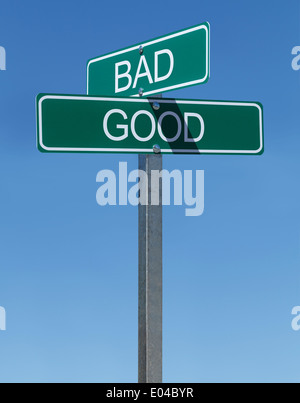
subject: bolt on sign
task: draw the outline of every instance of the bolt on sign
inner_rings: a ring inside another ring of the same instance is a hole
[[[37,98],[37,110],[38,146],[41,152],[78,152],[153,153],[155,145],[162,153],[197,154],[261,154],[263,150],[263,113],[262,104],[249,102],[204,101],[151,98],[128,98],[79,96],[71,95],[54,95],[40,94]]]
[[[194,85],[206,83],[209,79],[210,69],[210,26],[207,22],[200,25],[135,45],[106,55],[89,60],[87,64],[87,94],[92,95],[145,96],[168,91]]]

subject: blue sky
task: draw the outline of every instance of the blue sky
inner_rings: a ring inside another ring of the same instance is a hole
[[[292,71],[292,47],[300,45],[300,5],[296,0],[265,2],[171,0],[146,2],[49,1],[1,2],[0,27],[0,46],[6,47],[7,71],[0,71],[0,181],[1,185],[0,214],[0,303],[7,311],[7,332],[0,332],[0,382],[137,382],[137,269],[137,208],[129,206],[101,207],[96,204],[96,174],[103,169],[117,169],[119,161],[127,161],[129,169],[137,168],[137,155],[73,154],[41,154],[36,149],[35,97],[39,93],[86,94],[86,62],[90,58],[207,21],[211,24],[211,78],[207,84],[169,92],[173,98],[255,101],[264,104],[265,124],[265,153],[261,156],[164,156],[164,168],[205,170],[205,213],[199,217],[185,217],[183,206],[164,207],[163,231],[164,307],[163,373],[165,382],[300,382],[300,333],[291,330],[292,308],[300,303],[300,199],[299,176],[300,167],[299,108],[300,72]]]

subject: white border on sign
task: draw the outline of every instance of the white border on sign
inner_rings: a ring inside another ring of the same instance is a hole
[[[114,148],[79,148],[57,147],[48,147],[43,144],[42,125],[42,102],[48,99],[75,100],[105,101],[114,102],[130,102],[149,103],[149,99],[142,98],[138,99],[134,98],[119,98],[78,96],[54,95],[45,95],[39,100],[38,105],[39,129],[39,144],[45,151],[60,152],[91,152],[138,153],[153,153],[153,148],[146,149]],[[194,150],[178,149],[174,150],[170,149],[161,149],[161,152],[165,153],[200,154],[198,153],[209,154],[257,154],[261,152],[263,147],[263,128],[262,109],[259,104],[251,102],[235,102],[213,101],[201,101],[181,100],[159,99],[160,103],[199,105],[216,105],[239,106],[251,106],[257,108],[259,111],[260,127],[260,147],[256,150],[216,150],[200,149]]]
[[[144,96],[176,89],[188,86],[199,84],[206,81],[210,74],[209,67],[210,42],[209,37],[209,30],[206,25],[201,25],[196,27],[192,28],[150,41],[142,44],[144,47],[158,43],[176,37],[180,36],[202,29],[206,30],[206,73],[205,77],[201,79],[183,83],[177,85],[171,86],[166,87],[151,91],[146,92],[143,94]],[[126,53],[135,50],[139,50],[140,44],[135,46],[125,49],[106,55],[93,59],[88,62],[87,69],[87,93],[89,96],[89,68],[91,64],[96,62]],[[139,94],[133,95],[131,96],[135,97],[139,96]]]

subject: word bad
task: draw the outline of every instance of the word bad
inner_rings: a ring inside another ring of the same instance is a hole
[[[141,56],[137,69],[136,73],[134,75],[134,82],[133,77],[130,73],[132,68],[131,63],[127,60],[120,62],[115,64],[115,93],[122,92],[128,90],[131,86],[134,90],[137,86],[138,80],[143,77],[147,77],[149,84],[163,81],[168,79],[171,75],[173,71],[174,67],[174,57],[172,52],[168,49],[164,49],[154,53],[154,65],[152,71],[154,71],[154,77],[151,76],[150,70],[145,55]],[[159,76],[159,67],[158,69],[159,57],[166,54],[169,59],[169,68],[166,74]],[[120,80],[126,80],[126,85],[122,87],[120,85]],[[121,73],[120,70],[124,70],[124,66],[126,70]]]
[[[160,201],[159,196],[159,192],[151,192],[151,199],[149,201],[148,186],[151,182],[151,189],[158,189],[161,182],[162,184],[162,205],[167,206],[171,205],[171,179],[174,183],[174,205],[181,206],[184,204],[189,207],[185,209],[185,216],[199,216],[203,214],[204,208],[204,171],[200,170],[196,170],[195,179],[195,196],[193,196],[193,170],[184,170],[183,176],[181,171],[177,170],[170,172],[167,170],[152,170],[149,178],[145,171],[141,170],[133,170],[128,174],[127,162],[120,162],[119,167],[118,186],[116,174],[111,170],[103,170],[99,171],[96,178],[96,182],[102,184],[97,191],[96,198],[98,205],[103,206],[109,205],[113,206],[117,206],[117,187],[118,189],[118,204],[124,206],[129,204],[133,206],[144,205],[159,205]],[[129,183],[133,185],[128,189]]]
[[[0,46],[0,70],[6,70],[6,52],[4,47]]]
[[[297,46],[292,49],[292,55],[296,55],[295,56],[292,61],[292,66],[293,70],[297,71],[300,70],[300,46]]]
[[[198,142],[203,138],[205,127],[204,121],[201,115],[196,113],[186,112],[184,114],[183,122],[179,115],[171,111],[167,111],[161,114],[157,122],[157,127],[156,124],[156,120],[153,115],[153,114],[146,110],[139,110],[131,117],[130,126],[131,132],[135,139],[139,141],[144,142],[151,140],[156,132],[156,128],[161,139],[169,144],[178,140],[182,133],[184,133],[184,142],[190,142],[194,143]],[[128,137],[129,129],[129,125],[127,124],[116,124],[116,128],[122,130],[121,135],[116,136],[112,135],[108,129],[108,121],[111,115],[121,115],[121,119],[123,119],[123,123],[128,119],[127,113],[120,109],[112,109],[105,114],[103,121],[103,129],[106,136],[113,141],[122,141]],[[146,116],[146,119],[150,121],[150,133],[143,137],[137,133],[136,126],[136,119],[141,116]],[[167,137],[163,132],[162,127],[164,119],[171,116],[171,119],[175,119],[177,128],[175,134],[173,132],[172,137]],[[197,137],[189,138],[189,119],[197,119],[200,123],[200,129]],[[184,130],[182,130],[182,126],[184,126]]]
[[[299,331],[300,329],[300,306],[297,306],[293,308],[292,313],[295,317],[292,321],[292,329],[295,331]]]
[[[0,331],[5,331],[6,329],[6,312],[4,308],[0,306]]]

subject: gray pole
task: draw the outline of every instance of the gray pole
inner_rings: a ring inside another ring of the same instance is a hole
[[[151,170],[162,170],[162,154],[154,154],[152,155],[139,155],[139,169],[145,171],[148,177],[148,205],[139,205],[139,296],[138,319],[139,339],[138,378],[140,383],[162,383],[162,187],[160,179],[159,189],[155,189],[151,188]],[[151,205],[151,197],[154,192],[159,192],[159,205]]]

